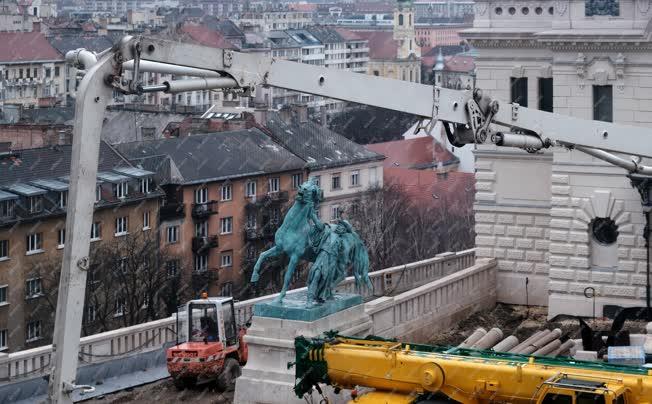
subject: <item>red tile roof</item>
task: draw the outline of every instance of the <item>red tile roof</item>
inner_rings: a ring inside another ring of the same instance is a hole
[[[397,57],[399,45],[398,41],[394,40],[392,31],[356,31],[355,33],[360,37],[369,41],[369,55],[370,59],[396,59]]]
[[[469,72],[475,70],[474,58],[470,56],[464,56],[457,55],[453,56],[446,57],[444,63],[446,71],[459,72]]]
[[[389,168],[399,167],[406,168],[424,168],[435,167],[438,162],[444,163],[458,161],[456,157],[430,136],[429,136],[366,145],[366,148],[387,157],[384,162],[384,167]]]
[[[22,62],[37,61],[64,60],[64,56],[51,46],[43,34],[39,32],[0,32],[0,62]]]
[[[218,48],[229,49],[235,49],[237,48],[219,32],[211,29],[203,25],[187,23],[180,28],[181,33],[187,35],[194,41],[202,45]]]
[[[288,9],[293,11],[306,12],[313,12],[317,10],[317,4],[313,3],[292,3],[288,5]]]
[[[417,170],[401,168],[384,168],[384,180],[386,184],[397,186],[402,190],[414,204],[435,209],[445,209],[447,213],[462,215],[472,215],[475,189],[475,178],[473,173],[456,172],[456,171],[441,174],[428,170]]]
[[[365,40],[355,32],[345,28],[336,27],[335,30],[338,34],[344,38],[345,40],[354,41]]]

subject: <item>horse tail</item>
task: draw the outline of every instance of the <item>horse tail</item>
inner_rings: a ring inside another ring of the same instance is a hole
[[[369,262],[370,264],[368,253],[362,240],[355,234],[355,240],[352,251],[352,260],[353,274],[355,279],[356,287],[359,293],[366,289],[369,291],[373,291],[373,286],[368,274],[369,270]]]

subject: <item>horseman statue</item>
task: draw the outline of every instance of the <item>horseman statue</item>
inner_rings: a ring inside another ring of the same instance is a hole
[[[335,288],[347,275],[350,267],[355,278],[356,289],[359,293],[365,288],[371,290],[372,285],[368,275],[369,263],[368,254],[363,242],[348,221],[340,220],[334,224],[322,223],[316,213],[316,208],[324,195],[317,184],[315,178],[311,178],[299,187],[294,203],[287,213],[282,224],[275,234],[275,246],[259,255],[250,281],[255,284],[258,280],[262,263],[268,258],[284,254],[290,257],[282,289],[276,301],[282,303],[300,259],[313,263],[308,276],[308,306],[322,303],[333,298]]]

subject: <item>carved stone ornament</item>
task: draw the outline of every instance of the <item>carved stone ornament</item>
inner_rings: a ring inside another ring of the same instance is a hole
[[[549,64],[544,64],[540,69],[540,75],[538,75],[542,78],[552,78],[552,66]]]
[[[651,0],[637,0],[637,5],[638,9],[641,14],[646,14],[649,12],[650,8]]]
[[[615,69],[615,75],[617,83],[616,85],[618,90],[623,93],[625,87],[624,80],[624,74],[626,59],[623,54],[619,52],[614,63]]]
[[[563,16],[567,10],[569,1],[557,0],[554,4],[555,11],[556,11],[558,15]]]
[[[525,76],[525,68],[521,65],[517,65],[512,68],[512,73],[511,77],[518,78],[526,77]]]
[[[577,76],[580,78],[579,86],[580,88],[584,88],[584,80],[586,77],[586,58],[584,54],[582,53],[578,53],[578,55],[575,61],[576,71]]]
[[[475,11],[475,15],[484,16],[488,8],[488,3],[486,2],[476,2],[474,6]]]

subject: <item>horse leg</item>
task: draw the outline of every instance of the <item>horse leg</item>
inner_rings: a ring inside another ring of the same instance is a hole
[[[277,245],[260,254],[255,265],[251,278],[251,283],[257,283],[260,277],[259,272],[260,268],[262,264],[266,259],[270,257],[274,257],[279,255],[283,252],[281,248]]]
[[[293,275],[297,264],[299,259],[299,255],[291,255],[289,263],[285,274],[283,287],[279,295],[275,300],[276,302],[281,303],[284,298],[292,280]]]

